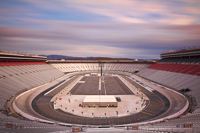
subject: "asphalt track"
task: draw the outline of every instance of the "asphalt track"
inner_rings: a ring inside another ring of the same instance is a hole
[[[101,91],[99,91],[99,78],[100,77],[96,76],[83,77],[81,81],[83,81],[86,83],[79,83],[75,85],[71,91],[71,94],[74,95],[99,95],[99,92],[102,95],[133,95],[133,94],[130,90],[118,77],[115,77],[108,75],[104,76],[103,77],[103,82],[101,84]]]
[[[141,90],[150,100],[151,101],[147,101],[147,105],[145,109],[139,113],[121,117],[117,117],[97,118],[98,117],[93,118],[83,117],[74,115],[69,113],[63,112],[60,110],[54,110],[53,107],[52,103],[50,101],[53,96],[54,95],[44,95],[48,90],[40,94],[34,99],[32,103],[32,107],[36,112],[49,119],[56,121],[73,124],[90,125],[118,125],[134,123],[142,122],[157,119],[166,114],[165,112],[169,109],[170,105],[169,101],[166,97],[162,95],[157,91],[150,92],[147,90],[138,86]],[[124,88],[123,92],[128,93],[125,88]],[[121,89],[116,89],[120,91],[119,93],[121,93]],[[115,90],[115,87],[113,87],[112,90]],[[52,94],[56,94],[53,91]],[[86,88],[89,89],[91,88]],[[75,92],[77,91],[76,89]]]

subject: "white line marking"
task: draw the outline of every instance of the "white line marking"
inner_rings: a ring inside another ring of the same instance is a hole
[[[54,88],[44,94],[45,97],[47,95],[56,89],[63,84],[69,81],[71,78],[68,78],[68,79]]]

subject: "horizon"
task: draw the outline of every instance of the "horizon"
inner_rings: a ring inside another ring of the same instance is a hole
[[[11,0],[1,1],[0,8],[0,50],[34,54],[39,55],[60,55],[78,57],[102,57],[119,58],[142,59],[159,59],[161,53],[171,50],[175,50],[186,49],[200,46],[200,1],[196,0],[186,1],[173,0],[165,1],[159,0],[141,1],[137,0],[133,1],[127,0],[123,1],[115,0],[102,1],[80,0],[75,1],[65,0],[59,0],[55,2],[51,0],[36,1],[34,0],[19,0],[13,1]]]

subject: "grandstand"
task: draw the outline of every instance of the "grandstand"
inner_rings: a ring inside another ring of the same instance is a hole
[[[58,131],[65,132],[70,132],[75,130],[87,132],[137,132],[141,133],[145,132],[149,133],[156,132],[181,132],[196,133],[200,132],[200,95],[199,91],[200,87],[200,49],[184,50],[170,52],[161,54],[161,60],[157,62],[133,61],[107,61],[103,60],[99,61],[94,60],[82,61],[84,60],[74,61],[47,61],[46,57],[31,55],[16,54],[0,52],[0,132],[54,132]],[[121,98],[122,102],[118,102],[119,110],[105,108],[89,111],[91,114],[86,114],[84,110],[77,113],[82,107],[78,107],[74,111],[73,101],[73,97],[75,102],[79,100],[84,96],[89,95],[99,95],[98,91],[99,83],[106,86],[100,95],[113,95]],[[102,70],[104,77],[102,84],[99,79]],[[107,113],[99,114],[97,110],[109,110]],[[134,109],[125,106],[126,104],[130,105],[135,102]],[[58,103],[64,99],[67,105]],[[58,110],[51,109],[58,105],[60,106]],[[124,104],[124,103],[129,98],[132,100]],[[134,101],[134,97],[139,99],[138,101]],[[121,111],[121,107],[127,109]],[[139,106],[135,107],[136,103]]]

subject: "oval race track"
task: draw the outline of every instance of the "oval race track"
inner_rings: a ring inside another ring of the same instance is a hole
[[[117,117],[94,117],[94,118],[78,116],[70,113],[64,112],[58,109],[59,110],[54,110],[52,101],[51,100],[55,94],[56,94],[69,84],[71,82],[74,80],[78,73],[75,74],[69,78],[69,77],[55,84],[42,92],[38,95],[33,98],[30,105],[26,105],[25,107],[28,108],[32,108],[30,109],[25,109],[28,110],[34,110],[35,113],[31,113],[34,111],[28,111],[29,115],[50,121],[63,123],[71,125],[73,124],[84,125],[91,125],[100,126],[105,125],[103,126],[110,125],[120,125],[118,126],[130,124],[132,125],[137,124],[141,124],[147,122],[155,121],[154,122],[158,120],[161,121],[170,116],[176,117],[187,110],[186,105],[188,106],[188,102],[185,97],[180,94],[176,93],[173,91],[157,86],[158,88],[154,87],[154,91],[151,92],[140,85],[133,80],[134,78],[138,80],[140,79],[137,77],[132,78],[132,74],[123,72],[119,72],[121,73],[116,73],[122,76],[128,81],[135,86],[140,89],[141,92],[146,95],[149,99],[146,104],[147,105],[142,111],[135,114],[131,114],[126,116]],[[61,83],[65,82],[62,86],[56,89],[53,89]],[[145,81],[143,78],[143,82],[147,82],[149,81]],[[177,113],[178,112],[177,116],[173,114]],[[19,102],[21,101],[15,101],[15,103]],[[49,93],[47,95],[47,92],[51,92]],[[66,83],[66,80],[69,79]],[[112,72],[115,73],[117,72]]]

